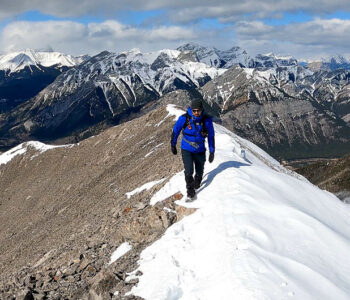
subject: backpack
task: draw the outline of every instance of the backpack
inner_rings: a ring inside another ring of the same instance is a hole
[[[204,138],[208,137],[208,131],[205,125],[205,123],[206,119],[210,116],[204,114],[201,119],[200,123],[202,127],[200,134],[201,132],[201,134]],[[186,112],[183,116],[187,117],[184,125],[183,124],[182,133],[184,130],[187,126],[191,126],[190,122],[191,116]]]

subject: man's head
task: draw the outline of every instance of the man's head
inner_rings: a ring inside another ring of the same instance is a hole
[[[203,110],[203,105],[201,100],[200,99],[196,99],[194,100],[193,100],[191,104],[191,108],[193,115],[197,117],[200,116]]]

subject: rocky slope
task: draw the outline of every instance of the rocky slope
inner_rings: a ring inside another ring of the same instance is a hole
[[[44,146],[36,143],[27,143],[13,151],[0,163],[0,299],[7,299],[23,299],[27,293],[37,299],[138,299],[134,297],[122,297],[137,281],[125,281],[128,272],[134,271],[140,251],[160,236],[168,226],[192,211],[178,206],[173,203],[180,195],[172,197],[165,202],[153,207],[148,205],[151,195],[165,184],[168,178],[183,168],[180,156],[174,157],[169,150],[169,139],[174,117],[167,117],[167,112],[164,107],[135,120],[109,129],[97,136],[91,137],[80,143],[46,150]],[[116,248],[126,241],[132,246],[132,250],[114,263],[110,264],[111,255]],[[126,194],[146,183],[162,180],[164,181],[127,197]],[[119,290],[119,295],[112,295]]]
[[[306,177],[309,181],[323,189],[325,189],[337,195],[340,199],[350,203],[350,155],[347,155],[341,158],[318,162],[310,165],[305,166],[296,170],[300,174]]]

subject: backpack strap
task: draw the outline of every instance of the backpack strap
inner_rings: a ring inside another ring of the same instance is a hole
[[[201,133],[203,137],[207,137],[208,136],[208,132],[207,128],[205,124],[205,122],[209,116],[207,115],[203,115],[201,119],[201,124],[202,128],[201,129]]]
[[[183,131],[189,124],[190,126],[190,116],[187,112],[184,114],[182,115],[186,117],[185,125],[184,123],[182,130]]]

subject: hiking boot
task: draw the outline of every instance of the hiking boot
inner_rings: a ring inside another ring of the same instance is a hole
[[[193,198],[195,197],[196,193],[194,189],[188,189],[187,192],[187,197],[192,199]]]

